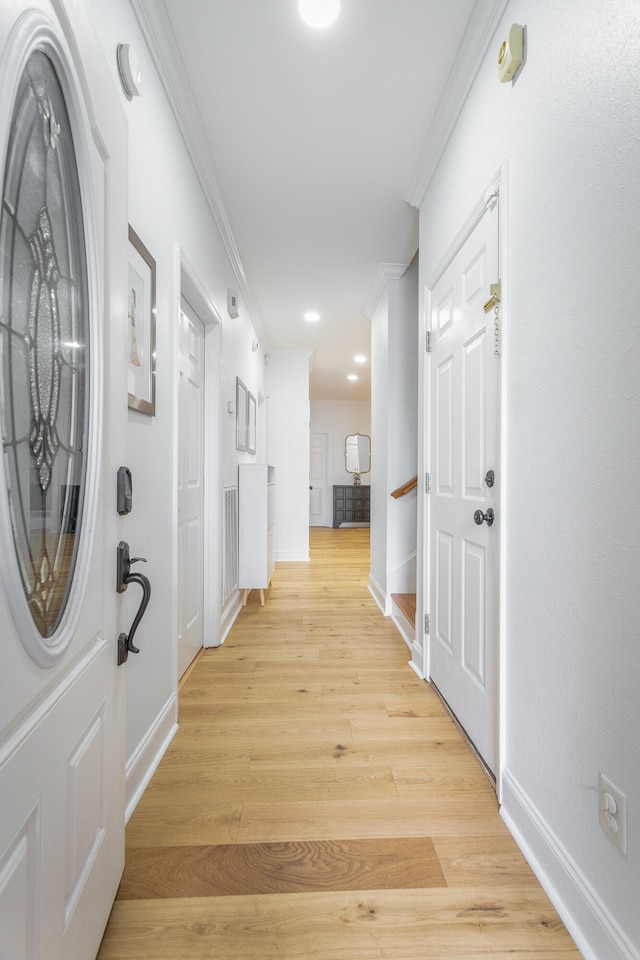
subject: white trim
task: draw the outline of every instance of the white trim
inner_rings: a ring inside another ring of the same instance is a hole
[[[397,606],[392,600],[390,618],[411,652],[412,656],[415,648],[415,628],[411,628],[410,624],[401,612],[396,612]]]
[[[223,193],[218,180],[204,126],[183,65],[175,50],[175,39],[163,4],[153,0],[130,0],[131,5],[194,167],[197,176],[206,197],[259,340],[265,353],[269,353],[270,343],[258,304],[252,292],[232,229]]]
[[[385,592],[375,579],[371,573],[368,580],[368,588],[370,593],[384,616],[390,616],[390,604]]]
[[[371,320],[377,308],[381,298],[387,286],[388,281],[392,279],[400,279],[408,269],[409,263],[380,263],[377,274],[366,301],[363,307],[363,313]]]
[[[204,499],[203,514],[204,536],[203,577],[203,644],[205,648],[218,646],[222,642],[219,638],[221,622],[220,600],[221,586],[221,562],[223,518],[222,474],[220,440],[223,434],[222,413],[222,315],[199,279],[183,249],[179,250],[180,279],[179,302],[183,297],[204,325],[204,423],[210,428],[204,430],[203,438],[204,476]],[[177,505],[178,475],[178,458],[176,449],[175,466],[175,501]],[[176,570],[178,566],[178,519],[176,514],[174,527],[176,540]],[[176,447],[179,442],[180,425],[178,412],[177,416]],[[176,373],[176,397],[179,391],[179,368]],[[176,638],[179,627],[176,619]],[[180,346],[176,345],[176,357]],[[214,589],[208,589],[208,585],[214,585]],[[179,412],[179,397],[176,406]],[[179,320],[176,326],[179,331]]]
[[[309,550],[296,551],[294,550],[275,551],[275,558],[276,562],[308,562],[310,558]]]
[[[147,733],[127,762],[126,771],[125,824],[129,820],[158,766],[178,729],[177,716],[177,695],[172,693]]]
[[[614,920],[607,908],[568,852],[563,846],[510,771],[505,769],[502,773],[503,799],[500,811],[502,817],[535,874],[583,956],[587,960],[640,960],[640,952]]]
[[[418,659],[422,652],[417,649],[414,644],[414,646],[412,649],[412,659],[408,662],[408,666],[413,670],[420,680],[426,680],[420,669],[414,658]]]
[[[238,616],[242,609],[242,599],[243,595],[242,591],[238,590],[231,600],[226,606],[222,613],[220,627],[220,644],[224,643]]]
[[[507,535],[509,510],[508,505],[509,474],[508,469],[508,379],[510,312],[509,225],[509,171],[507,159],[502,162],[499,188],[499,271],[501,283],[500,338],[500,416],[499,465],[501,480],[498,508],[501,519],[499,533],[499,595],[498,628],[499,632],[498,695],[498,766],[496,772],[496,786],[498,801],[502,800],[502,775],[505,759],[507,755],[506,742],[507,725],[506,721],[507,687],[506,665],[507,661],[507,594],[508,544]]]
[[[401,571],[403,568],[416,562],[417,558],[417,548],[399,561],[393,570],[389,571],[387,575],[387,581],[388,581]],[[399,592],[394,590],[393,590],[389,592]]]
[[[430,127],[410,186],[405,199],[416,208],[420,207],[469,93],[485,57],[496,30],[508,5],[510,0],[492,0],[492,2],[476,3],[460,46],[459,51],[446,82],[443,94]]]

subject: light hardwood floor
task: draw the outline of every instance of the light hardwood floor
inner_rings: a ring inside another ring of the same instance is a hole
[[[278,564],[265,608],[253,592],[223,647],[203,653],[180,692],[180,729],[127,827],[126,869],[98,960],[490,960],[579,960],[580,955],[500,818],[494,791],[432,689],[407,667],[408,649],[391,622],[382,616],[368,592],[368,529],[311,529],[311,563]]]

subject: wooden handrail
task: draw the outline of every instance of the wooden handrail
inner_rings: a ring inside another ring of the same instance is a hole
[[[402,486],[391,492],[391,496],[396,499],[400,498],[408,493],[413,489],[417,487],[417,476],[416,476]]]

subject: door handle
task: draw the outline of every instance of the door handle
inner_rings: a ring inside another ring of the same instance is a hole
[[[473,518],[475,523],[478,525],[482,525],[485,521],[489,527],[492,526],[496,519],[495,514],[493,509],[490,507],[486,513],[479,509],[475,511]]]
[[[122,540],[117,546],[117,592],[122,593],[126,591],[129,583],[136,583],[142,588],[142,599],[128,634],[123,632],[118,636],[118,667],[127,661],[129,652],[138,654],[140,649],[133,644],[133,638],[148,605],[151,594],[151,587],[149,579],[144,575],[138,572],[131,572],[131,565],[136,562],[146,562],[146,558],[138,557],[131,558],[129,554],[129,544]]]

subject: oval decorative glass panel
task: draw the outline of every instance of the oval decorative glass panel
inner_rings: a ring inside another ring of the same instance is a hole
[[[88,311],[86,255],[80,186],[70,123],[63,92],[51,59],[41,51],[31,53],[20,80],[13,111],[5,166],[0,233],[0,409],[4,469],[16,557],[29,610],[40,636],[50,638],[60,625],[73,580],[83,510],[86,467],[85,433],[88,422]]]

